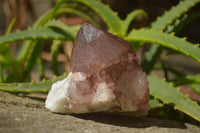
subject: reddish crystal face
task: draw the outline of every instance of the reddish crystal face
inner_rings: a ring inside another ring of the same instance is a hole
[[[70,65],[72,73],[73,72],[83,72],[87,74],[88,75],[94,75],[97,71],[107,67],[111,65],[112,64],[120,62],[123,58],[127,58],[127,53],[130,52],[134,53],[133,52],[132,48],[129,43],[107,32],[101,30],[89,24],[85,24],[78,32],[71,60],[71,65]]]
[[[113,110],[123,111],[127,111],[148,110],[149,108],[149,104],[148,100],[149,94],[149,90],[148,83],[146,75],[143,71],[137,60],[136,56],[130,44],[127,42],[107,32],[101,30],[95,27],[90,24],[85,24],[78,32],[74,48],[72,54],[71,62],[70,66],[72,73],[80,72],[84,73],[87,77],[88,82],[90,87],[94,88],[94,93],[100,83],[106,83],[107,88],[113,92],[116,98],[112,101],[115,103],[115,107],[113,107]]]

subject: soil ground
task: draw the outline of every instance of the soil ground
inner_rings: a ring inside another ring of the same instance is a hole
[[[194,125],[187,123],[180,123],[173,121],[162,119],[153,118],[147,117],[131,117],[113,114],[98,113],[77,115],[65,115],[52,113],[45,108],[44,104],[46,95],[36,94],[32,94],[28,96],[20,95],[20,96],[0,91],[0,133],[41,133],[45,132],[52,133],[60,133],[64,132],[71,133],[105,133],[112,132],[119,133],[142,132],[153,133],[160,132],[158,133],[179,132],[184,132],[182,133],[191,132],[196,133],[200,131],[200,128]]]

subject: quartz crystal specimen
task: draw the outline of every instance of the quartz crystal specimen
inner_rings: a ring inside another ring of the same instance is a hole
[[[68,114],[73,113],[84,113],[106,111],[112,112],[115,111],[123,112],[138,111],[145,111],[149,109],[149,90],[148,83],[146,75],[139,64],[133,49],[129,43],[105,31],[103,31],[95,27],[90,24],[84,24],[79,30],[76,38],[75,45],[73,50],[72,55],[70,66],[71,71],[67,78],[54,84],[48,95],[46,102],[46,107],[53,112]]]

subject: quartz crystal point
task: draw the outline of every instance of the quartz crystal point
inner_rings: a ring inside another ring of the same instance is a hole
[[[72,55],[70,66],[71,71],[67,78],[54,84],[48,95],[46,102],[46,107],[53,112],[69,114],[72,113],[84,113],[106,111],[110,112],[117,111],[121,112],[140,111],[146,111],[150,108],[148,99],[149,97],[149,90],[148,83],[146,75],[139,64],[133,49],[129,43],[105,31],[103,31],[95,27],[90,24],[84,24],[79,30],[76,38],[75,45],[73,50]]]

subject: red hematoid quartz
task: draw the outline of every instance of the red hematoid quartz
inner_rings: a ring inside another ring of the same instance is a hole
[[[133,49],[129,43],[105,31],[103,31],[95,27],[90,24],[84,24],[78,32],[74,48],[72,54],[71,62],[70,66],[72,73],[70,84],[73,90],[69,87],[65,95],[68,101],[64,105],[67,111],[63,113],[82,113],[104,111],[135,111],[142,110],[144,111],[150,108],[148,99],[149,97],[149,90],[148,83],[146,75],[139,64]],[[85,78],[83,80],[75,79],[81,75]],[[51,110],[57,112],[57,111]]]

